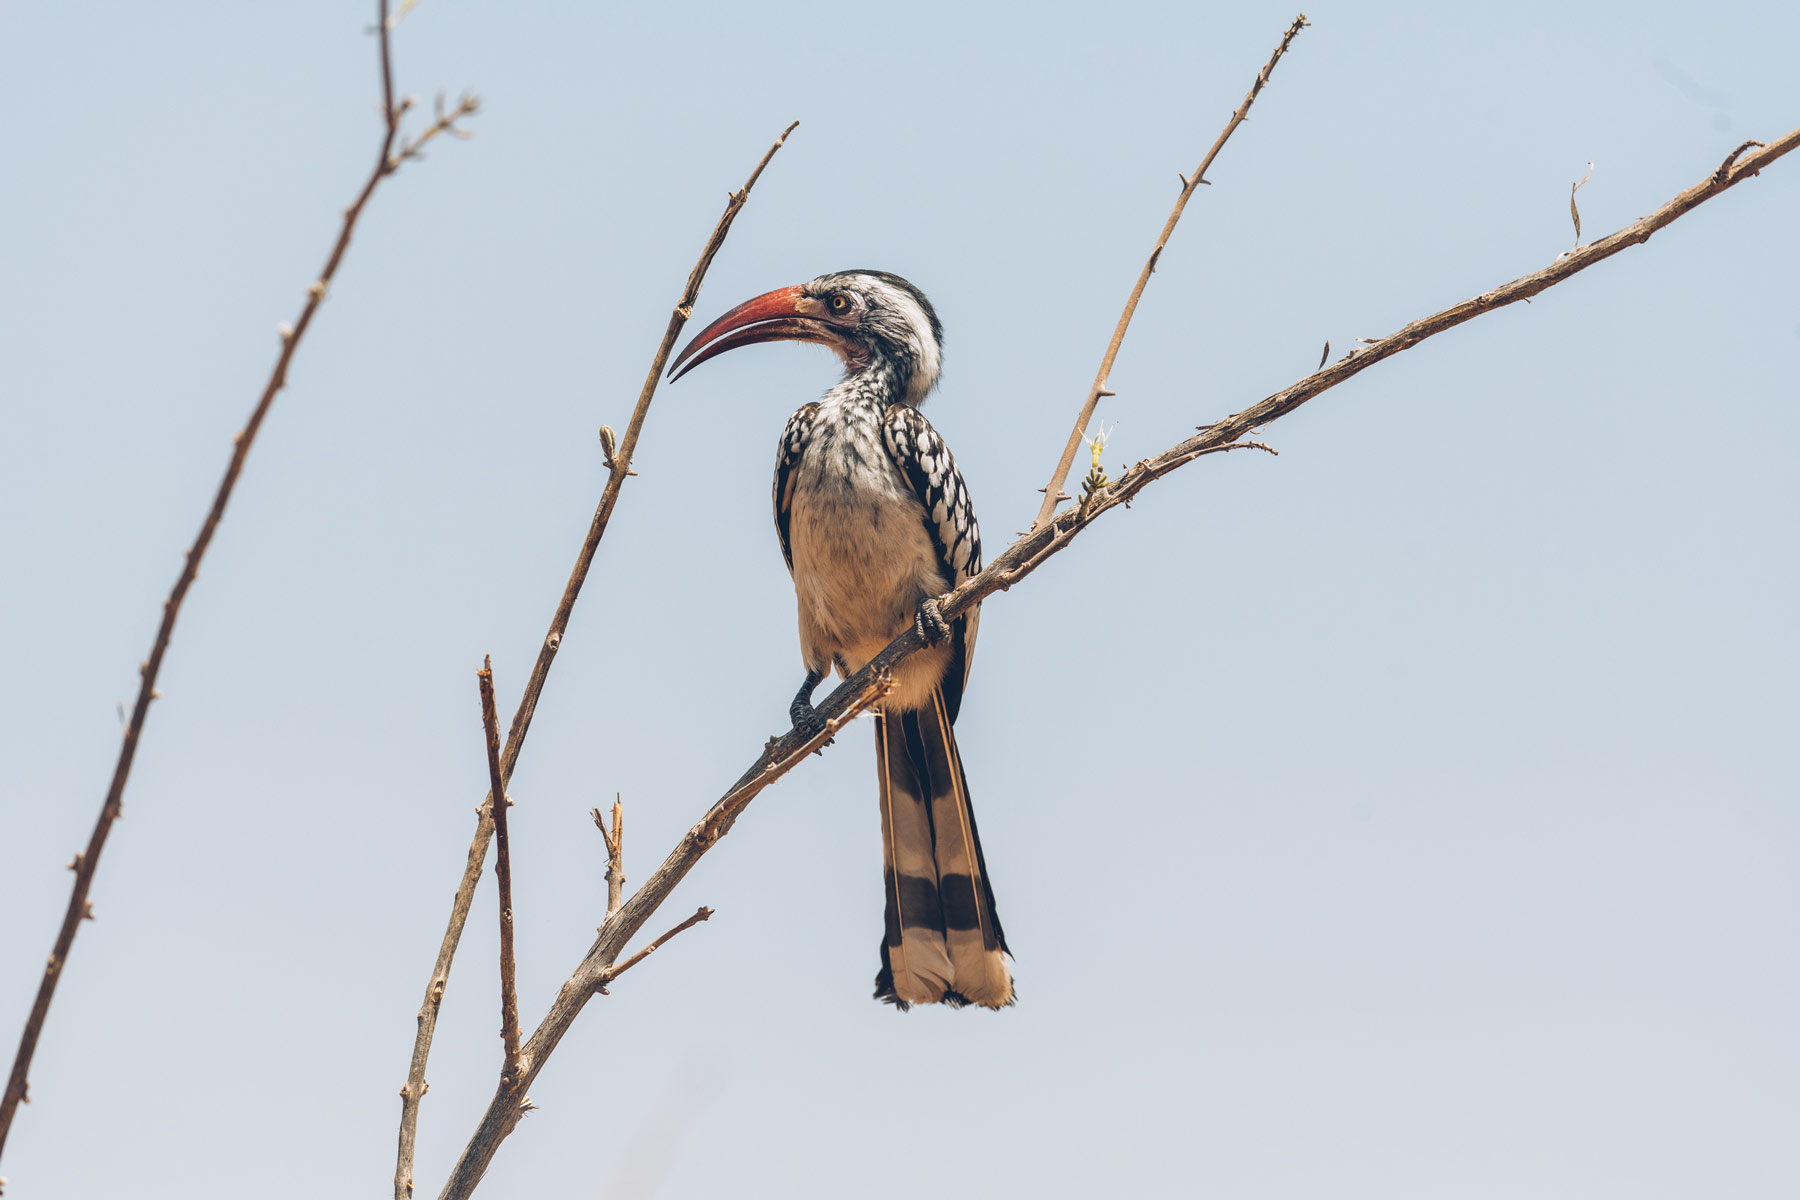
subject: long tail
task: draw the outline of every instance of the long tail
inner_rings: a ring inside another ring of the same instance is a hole
[[[941,691],[934,691],[931,704],[922,710],[879,714],[875,717],[886,890],[886,930],[875,996],[903,1009],[914,1003],[976,1004],[995,1009],[1014,1003],[1005,939],[999,923],[956,743]]]

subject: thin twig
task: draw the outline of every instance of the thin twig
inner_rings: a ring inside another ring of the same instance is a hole
[[[1034,531],[1044,526],[1055,512],[1074,461],[1100,397],[1116,394],[1108,388],[1110,373],[1136,309],[1162,253],[1187,204],[1199,186],[1206,183],[1205,174],[1231,135],[1245,121],[1252,104],[1269,81],[1273,70],[1300,31],[1310,24],[1303,13],[1295,18],[1243,100],[1192,175],[1181,177],[1184,185],[1131,292],[1057,466],[1044,490],[1045,496],[1032,527]]]
[[[460,138],[468,138],[469,134],[455,124],[462,117],[475,114],[479,108],[479,98],[473,94],[465,92],[460,98],[455,108],[447,112],[443,109],[440,97],[434,121],[417,136],[407,141],[389,160],[389,171],[397,170],[403,162],[413,159],[423,159],[422,148],[440,134],[447,133]]]
[[[380,162],[386,166],[377,168],[378,173],[391,172],[392,166],[388,162],[391,149],[398,132],[398,125],[402,112],[402,106],[396,104],[394,93],[390,40],[393,24],[389,19],[389,0],[378,0],[378,16],[377,31],[379,46],[379,57],[383,98],[383,110],[387,133],[387,139]]]
[[[609,968],[602,973],[594,986],[599,995],[608,995],[607,985],[653,953],[673,937],[699,923],[708,920],[714,913],[713,909],[702,906],[694,914],[655,939],[622,963]]]
[[[887,696],[892,690],[893,680],[890,672],[871,672],[863,687],[834,714],[826,717],[819,729],[782,757],[763,762],[753,776],[748,774],[716,804],[701,828],[700,836],[703,846],[709,847],[729,831],[737,816],[755,796],[777,781],[812,754],[820,752],[831,743],[839,730]]]
[[[1196,453],[1195,458],[1206,454],[1219,453],[1247,449],[1259,450],[1273,456],[1279,457],[1279,452],[1263,442],[1253,442],[1239,441],[1231,443],[1209,447]]]
[[[507,810],[510,804],[500,777],[498,726],[490,656],[484,659],[484,666],[478,676],[491,800],[490,805],[496,845],[496,874],[499,897],[500,980],[501,986],[501,1028],[505,1058],[503,1077],[517,1077],[519,1062],[519,1029],[515,971],[510,853]]]
[[[0,1152],[4,1147],[17,1107],[27,1097],[29,1069],[49,1007],[81,921],[91,915],[88,894],[111,828],[121,813],[123,795],[152,701],[160,697],[156,684],[179,612],[219,525],[258,432],[277,395],[284,389],[293,355],[309,329],[346,252],[359,219],[381,180],[395,169],[389,158],[398,136],[402,107],[394,104],[386,0],[379,0],[378,42],[384,118],[380,149],[374,166],[352,204],[343,212],[341,227],[322,270],[309,287],[297,320],[280,328],[281,344],[276,363],[244,427],[233,436],[233,449],[222,481],[173,587],[163,604],[162,616],[149,657],[140,664],[140,688],[126,729],[111,783],[86,849],[76,857],[73,892],[23,1032],[0,1107]]]
[[[1720,183],[1711,176],[1637,223],[1559,259],[1553,265],[1423,319],[1138,464],[1098,494],[1086,518],[1070,510],[1019,538],[986,569],[940,600],[940,611],[947,620],[966,612],[983,599],[1014,582],[1068,544],[1100,514],[1127,501],[1151,483],[1188,462],[1228,445],[1378,362],[1479,315],[1528,298],[1648,237],[1685,213],[1800,146],[1800,128],[1744,160]],[[771,740],[749,769],[678,842],[666,859],[600,930],[598,936],[524,1047],[527,1085],[545,1064],[625,945],[730,826],[754,796],[829,740],[831,731],[871,704],[895,666],[925,645],[911,627],[830,694],[816,709],[827,727],[809,736],[796,729]],[[439,1198],[460,1200],[470,1195],[517,1119],[517,1095],[502,1089],[495,1094]]]
[[[729,193],[726,208],[708,239],[674,309],[641,390],[622,444],[610,455],[608,479],[509,728],[501,758],[502,784],[509,782],[531,724],[539,698],[625,480],[635,474],[630,461],[652,399],[674,345],[695,304],[705,275],[760,175],[799,122],[794,122],[776,139],[738,192]],[[411,1081],[423,1082],[440,998],[470,907],[461,897],[474,889],[493,829],[484,815],[478,819],[464,873],[428,986],[413,1050]],[[403,1088],[403,1106],[395,1180],[395,1200],[409,1200],[413,1193],[412,1162],[420,1089],[412,1096]]]

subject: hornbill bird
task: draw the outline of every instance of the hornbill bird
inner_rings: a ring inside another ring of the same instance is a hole
[[[874,718],[884,857],[886,926],[875,996],[902,1008],[921,1003],[1008,1005],[1015,999],[1012,978],[953,731],[976,639],[978,609],[946,622],[936,599],[981,570],[979,531],[964,483],[948,448],[918,408],[939,378],[942,337],[940,322],[924,294],[904,279],[883,271],[853,269],[767,293],[726,312],[693,339],[670,367],[673,378],[732,348],[778,339],[830,346],[843,360],[844,378],[819,401],[804,405],[789,419],[780,439],[773,488],[775,524],[795,588],[805,679],[789,710],[797,729],[816,733],[823,725],[810,700],[828,670],[852,675],[913,623],[928,647],[900,664]]]

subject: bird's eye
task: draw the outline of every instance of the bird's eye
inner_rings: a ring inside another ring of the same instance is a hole
[[[850,300],[844,293],[838,293],[831,296],[828,302],[830,312],[835,315],[842,315],[850,309]]]

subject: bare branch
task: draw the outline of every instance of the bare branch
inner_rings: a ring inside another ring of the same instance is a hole
[[[1070,510],[1022,536],[982,572],[939,601],[946,621],[962,614],[993,593],[1010,587],[1068,544],[1101,514],[1130,500],[1151,483],[1199,457],[1237,447],[1269,449],[1240,439],[1382,360],[1479,315],[1528,298],[1650,236],[1685,213],[1800,146],[1800,128],[1737,164],[1722,182],[1710,176],[1639,222],[1558,259],[1553,265],[1413,323],[1252,406],[1139,463],[1096,494],[1085,514]],[[924,646],[917,630],[910,628],[829,695],[816,709],[825,726],[809,736],[796,729],[769,741],[762,755],[681,839],[643,886],[600,928],[596,940],[523,1048],[527,1085],[533,1080],[611,968],[619,952],[759,792],[830,741],[835,731],[879,699],[895,666]],[[499,1088],[439,1198],[459,1200],[470,1195],[517,1119],[518,1093]]]
[[[603,972],[595,985],[596,991],[603,996],[609,994],[606,985],[645,959],[673,937],[699,923],[710,919],[715,910],[702,905],[694,914],[655,939],[624,962],[609,968]]]
[[[622,893],[625,880],[622,865],[622,801],[616,796],[612,812],[612,827],[609,833],[604,814],[597,808],[591,810],[592,817],[603,838],[608,857],[608,863],[605,874],[608,885],[608,900],[605,917],[610,918],[622,904]]]
[[[0,1152],[4,1147],[17,1107],[27,1096],[29,1069],[49,1007],[81,920],[90,915],[89,890],[112,825],[122,813],[122,798],[152,701],[160,697],[156,682],[183,603],[216,532],[258,432],[275,399],[286,384],[289,366],[327,293],[362,214],[382,179],[395,170],[389,159],[398,135],[400,111],[394,103],[386,0],[379,0],[378,43],[383,102],[383,136],[375,165],[352,204],[344,210],[339,233],[316,280],[308,286],[302,309],[294,322],[280,326],[281,343],[277,359],[259,399],[242,429],[233,435],[233,449],[215,497],[163,607],[162,616],[149,657],[140,664],[140,687],[123,739],[115,771],[86,850],[76,858],[73,892],[23,1032],[0,1107]]]
[[[383,164],[387,164],[388,154],[397,136],[402,107],[395,104],[390,39],[394,23],[390,21],[388,0],[378,0],[378,21],[376,31],[378,37],[384,120],[387,136],[381,160]],[[378,166],[376,174],[391,171],[391,167]]]
[[[689,318],[707,271],[761,174],[799,122],[794,122],[773,142],[739,191],[730,194],[724,211],[708,239],[674,309],[641,390],[622,443],[608,452],[609,477],[513,718],[501,757],[502,786],[509,782],[531,724],[539,698],[625,480],[633,475],[631,460],[645,417],[674,344]],[[473,890],[492,834],[492,823],[482,814],[472,839],[469,855],[426,994],[412,1056],[412,1079],[422,1084],[436,1022],[437,1006],[470,908],[463,895]],[[403,1105],[395,1179],[395,1200],[409,1200],[413,1193],[412,1161],[421,1086],[413,1095],[402,1089]],[[519,1117],[514,1103],[507,1128]]]
[[[501,984],[501,1026],[505,1058],[503,1078],[516,1077],[519,1057],[519,1030],[515,972],[510,854],[507,808],[511,805],[500,777],[498,728],[490,657],[486,657],[478,677],[491,797],[489,804],[496,842],[496,873],[499,897],[500,980]]]
[[[1216,453],[1245,449],[1259,450],[1278,457],[1279,453],[1270,446],[1261,442],[1252,442],[1240,441],[1207,448],[1198,452],[1195,457]]]
[[[1055,512],[1076,455],[1100,397],[1114,395],[1107,387],[1111,370],[1142,295],[1162,253],[1187,204],[1199,186],[1208,182],[1203,176],[1236,128],[1244,122],[1258,94],[1267,85],[1273,70],[1300,31],[1310,24],[1303,13],[1295,18],[1250,89],[1191,177],[1181,176],[1184,186],[1131,292],[1054,473],[1044,489],[1045,497],[1032,527],[1034,531],[1044,526]]]
[[[889,694],[893,685],[891,672],[881,671],[870,674],[865,686],[836,713],[825,717],[823,724],[817,731],[781,756],[772,759],[771,755],[785,743],[785,739],[772,739],[757,767],[740,778],[739,782],[716,804],[698,830],[701,846],[708,849],[729,831],[737,816],[754,797],[784,776],[811,755],[830,745],[839,730]]]

